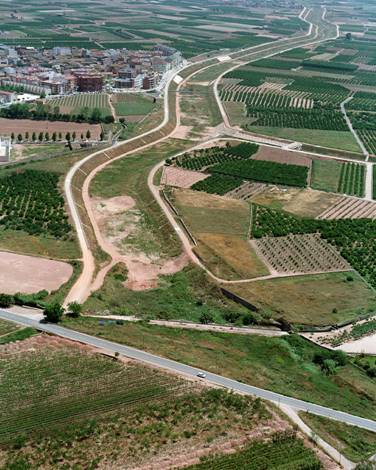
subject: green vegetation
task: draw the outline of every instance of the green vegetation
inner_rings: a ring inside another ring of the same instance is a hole
[[[81,318],[76,320],[65,319],[63,325],[90,334],[98,335],[103,338],[138,348],[250,384],[369,418],[374,419],[376,415],[374,382],[361,370],[350,363],[337,368],[333,375],[327,375],[321,368],[313,362],[314,355],[323,349],[295,335],[280,337],[267,337],[207,332],[154,326],[138,322],[121,325],[99,325],[98,319]]]
[[[312,179],[311,184],[312,188],[325,191],[342,193],[350,195],[354,195],[360,197],[364,196],[365,172],[365,165],[354,163],[340,162],[333,160],[326,160],[318,159],[313,161],[312,172]]]
[[[17,330],[19,328],[14,323],[2,320],[0,320],[0,336],[6,335]]]
[[[189,266],[178,273],[172,275],[160,276],[158,288],[141,291],[136,291],[125,288],[123,284],[126,279],[127,274],[124,266],[119,264],[109,272],[101,289],[91,295],[84,305],[83,311],[99,313],[105,310],[110,310],[113,314],[134,315],[146,319],[181,319],[199,322],[203,315],[209,316],[213,322],[224,323],[232,313],[240,319],[247,311],[241,307],[234,304],[223,296],[218,286],[211,281],[202,270],[196,267]]]
[[[306,327],[340,324],[356,319],[361,315],[376,310],[376,296],[373,290],[364,282],[360,276],[353,272],[330,273],[287,277],[238,284],[224,287],[245,299],[259,309],[260,313],[268,314],[275,320],[285,319],[284,321],[297,326],[302,325]]]
[[[350,426],[343,423],[315,415],[306,413],[300,413],[301,418],[307,423],[314,433],[318,435],[327,442],[336,448],[351,461],[356,462],[363,461],[372,456],[376,451],[376,434],[370,431],[365,430],[355,426]]]
[[[64,200],[59,191],[58,186],[58,182],[59,178],[57,174],[31,170],[25,170],[25,171],[13,173],[0,179],[0,196],[1,200],[0,211],[1,215],[0,222],[3,230],[22,230],[31,235],[38,235],[45,234],[57,238],[67,238],[71,230],[64,208]]]
[[[342,171],[342,164],[337,161],[328,159],[314,159],[312,162],[312,171],[311,188],[319,190],[333,192],[337,192]]]
[[[225,162],[250,158],[254,154],[258,151],[258,145],[250,143],[242,143],[235,146],[217,147],[213,147],[205,149],[194,150],[193,152],[187,153],[180,156],[167,162],[168,163],[174,162],[177,166],[191,170],[199,171],[216,164]]]
[[[205,192],[211,194],[223,195],[241,185],[243,181],[241,178],[226,175],[218,174],[212,174],[205,179],[198,182],[192,185],[191,189]]]
[[[306,143],[337,150],[341,150],[360,153],[359,147],[351,132],[323,130],[315,129],[300,129],[286,128],[270,127],[250,125],[249,130],[258,134],[282,138],[294,141]]]
[[[68,348],[63,345],[57,351],[47,346],[32,353],[26,352],[0,360],[0,400],[4,405],[0,420],[0,441],[2,445],[2,468],[9,470],[16,468],[48,468],[75,465],[80,468],[96,468],[102,463],[117,466],[119,461],[135,466],[144,458],[156,458],[172,450],[205,448],[203,444],[222,442],[228,439],[246,437],[250,431],[266,427],[271,415],[261,401],[228,393],[222,390],[202,389],[187,381],[139,365],[127,364],[77,348]],[[268,431],[262,430],[261,439],[268,436]]]
[[[221,470],[225,469],[248,470],[257,470],[261,469],[270,470],[276,470],[285,468],[287,462],[290,470],[319,470],[323,468],[321,463],[312,450],[305,447],[303,441],[299,439],[292,433],[274,435],[269,442],[264,442],[256,441],[234,454],[228,454],[223,456],[217,455],[202,459],[202,463],[188,467],[187,470]]]
[[[210,172],[220,174],[251,180],[275,184],[290,185],[290,186],[305,187],[307,184],[308,168],[300,165],[293,165],[261,160],[243,160],[239,161],[234,161],[218,164],[210,168]]]
[[[115,110],[118,116],[139,116],[149,114],[154,108],[156,106],[154,102],[152,97],[149,97],[142,95],[126,93],[124,94],[116,94],[112,97]]]
[[[21,341],[26,339],[36,334],[37,334],[37,332],[34,328],[28,327],[27,328],[19,329],[4,336],[0,336],[0,345],[2,345],[18,341]]]
[[[353,219],[319,220],[298,217],[288,213],[264,207],[257,206],[254,212],[252,233],[254,237],[259,238],[263,236],[284,236],[289,234],[310,233],[320,232],[321,236],[338,249],[340,253],[349,263],[354,269],[358,271],[371,286],[376,287],[376,266],[375,262],[376,252],[376,221],[371,219]]]

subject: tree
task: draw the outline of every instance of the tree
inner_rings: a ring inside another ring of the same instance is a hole
[[[71,317],[78,318],[80,315],[82,311],[82,305],[77,302],[71,302],[68,306],[68,311]]]
[[[15,135],[13,131],[11,134],[11,140],[14,141],[15,139]]]
[[[50,139],[49,133],[47,131],[45,134],[45,141],[49,141]]]
[[[20,143],[22,140],[22,134],[18,134],[17,139]]]
[[[70,132],[67,132],[65,137],[68,142],[70,142],[71,138],[71,136]]]
[[[213,315],[209,312],[203,312],[200,317],[200,323],[205,324],[211,323],[215,321],[214,320]]]
[[[58,303],[54,303],[52,304],[48,304],[44,309],[43,314],[45,318],[46,321],[53,323],[58,323],[61,319],[64,313],[64,310],[62,306]]]
[[[62,138],[62,133],[60,132],[59,131],[58,136],[59,140],[63,139]]]
[[[73,132],[72,135],[72,140],[75,141],[76,139],[76,132]]]
[[[89,139],[91,138],[91,133],[89,129],[88,129],[86,133],[86,138]]]
[[[40,132],[38,136],[39,143],[40,142],[44,141],[43,140],[43,132]]]
[[[29,133],[28,130],[25,134],[25,140],[29,140]]]
[[[101,131],[100,136],[100,140],[103,141],[104,137],[104,133],[105,132]]]
[[[84,138],[84,134],[82,132],[80,136],[81,140],[85,139]]]
[[[11,306],[13,304],[14,300],[13,296],[6,294],[0,294],[0,308],[7,308]]]
[[[36,135],[36,134],[34,131],[32,134],[32,141],[35,142],[37,138]]]
[[[52,137],[53,142],[56,142],[57,138],[57,136],[56,132],[53,132]]]

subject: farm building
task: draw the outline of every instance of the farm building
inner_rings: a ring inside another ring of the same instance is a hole
[[[0,162],[8,162],[10,157],[10,153],[11,145],[10,139],[6,137],[0,137]]]

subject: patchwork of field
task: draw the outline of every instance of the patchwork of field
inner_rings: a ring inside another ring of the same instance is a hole
[[[10,468],[21,461],[26,468],[55,468],[57,460],[61,466],[68,466],[74,461],[79,468],[94,468],[101,464],[121,467],[125,461],[132,466],[153,460],[154,464],[179,466],[182,459],[193,464],[201,462],[199,456],[211,454],[213,449],[220,454],[240,442],[244,445],[252,444],[254,432],[258,437],[258,444],[262,445],[278,432],[284,440],[288,438],[283,433],[292,431],[290,424],[261,402],[249,397],[236,396],[221,390],[205,388],[201,385],[127,360],[114,360],[85,347],[58,338],[40,335],[0,347],[0,400],[4,405],[0,420],[1,453],[4,464]],[[293,433],[288,439],[293,449],[290,457],[298,459],[300,455],[313,459],[313,455]]]
[[[209,270],[218,277],[228,279],[234,279],[251,278],[269,274],[268,270],[261,260],[259,260],[248,240],[248,235],[251,213],[248,205],[244,202],[190,190],[174,190],[173,195],[173,200],[180,215],[191,232],[197,244],[194,248],[195,252]]]
[[[300,235],[288,235],[284,237],[266,237],[252,241],[257,254],[265,261],[272,273],[279,274],[310,274],[323,272],[348,271],[350,268],[349,264],[341,257],[337,251],[317,234],[304,234]]]
[[[362,197],[364,195],[365,173],[365,166],[361,164],[355,163],[342,162],[328,159],[324,160],[318,159],[313,161],[312,174],[312,180],[311,184],[312,188],[326,191],[335,192]]]
[[[69,2],[68,8],[49,4],[48,0],[43,0],[37,5],[27,5],[21,0],[15,0],[11,8],[5,0],[0,3],[0,9],[3,19],[0,41],[6,44],[51,48],[55,46],[73,46],[94,49],[104,48],[111,49],[125,48],[130,49],[150,49],[157,43],[177,48],[187,58],[203,53],[226,48],[238,48],[255,45],[280,37],[288,36],[307,30],[307,24],[298,18],[301,8],[288,6],[283,1],[278,4],[278,15],[273,15],[274,7],[233,5],[231,8],[219,1],[208,4],[198,1],[191,3],[184,0],[178,5],[173,1],[167,1],[162,4],[149,0],[143,0],[135,5],[131,2],[116,3],[116,12],[109,12],[109,3],[91,2]]]

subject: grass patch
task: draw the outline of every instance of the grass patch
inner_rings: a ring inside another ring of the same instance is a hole
[[[3,320],[0,320],[0,336],[6,335],[17,330],[18,328],[19,327],[15,324],[14,323]]]
[[[338,192],[338,188],[343,164],[333,160],[318,160],[312,160],[312,178],[311,185],[313,189],[316,189],[331,192]]]
[[[136,315],[142,318],[183,319],[198,322],[203,314],[208,315],[216,322],[221,323],[225,322],[223,315],[236,312],[240,315],[246,311],[225,298],[221,293],[217,285],[210,281],[202,270],[194,266],[189,266],[180,272],[172,275],[160,276],[158,288],[141,291],[134,291],[124,287],[123,283],[126,278],[126,271],[118,264],[106,277],[104,284],[100,290],[92,294],[84,305],[85,311],[99,313],[109,309],[112,313],[130,315]]]
[[[307,413],[301,412],[300,416],[312,430],[315,433],[338,450],[350,460],[354,462],[358,462],[363,461],[370,457],[376,453],[376,433],[354,426],[352,426],[326,418]]]
[[[196,253],[212,273],[219,277],[227,279],[251,278],[269,274],[268,270],[264,264],[256,255],[248,240],[248,233],[251,215],[249,205],[245,202],[188,190],[176,190],[173,194],[176,205],[185,222],[193,234],[198,244],[195,248]]]
[[[354,138],[350,132],[327,130],[305,129],[282,128],[274,127],[251,126],[250,130],[258,134],[266,135],[278,138],[281,138],[329,148],[345,150],[347,151],[360,153],[360,150]]]
[[[21,341],[26,339],[37,334],[37,332],[34,328],[28,327],[27,328],[19,329],[4,336],[0,337],[0,345],[2,345],[18,341]]]
[[[270,311],[274,317],[283,317],[288,321],[292,323],[310,325],[328,325],[356,318],[362,313],[376,309],[376,297],[374,292],[356,273],[351,272],[352,281],[347,281],[348,273],[331,273],[315,275],[298,276],[282,278],[232,285],[229,289],[263,310]],[[351,295],[348,294],[351,288]]]
[[[133,94],[127,93],[129,94],[119,94],[113,95],[114,106],[117,116],[130,116],[135,115],[139,116],[148,114],[154,109],[155,105],[152,97],[146,97],[141,95]]]
[[[97,319],[81,318],[77,320],[65,319],[63,324],[73,329],[134,347],[238,380],[256,386],[358,415],[372,419],[376,418],[376,409],[375,405],[376,393],[374,382],[363,372],[349,363],[337,369],[333,375],[326,375],[313,361],[314,354],[323,351],[320,347],[311,343],[296,335],[277,338],[197,331],[154,326],[143,323],[127,323],[123,325],[110,325],[100,326]]]

